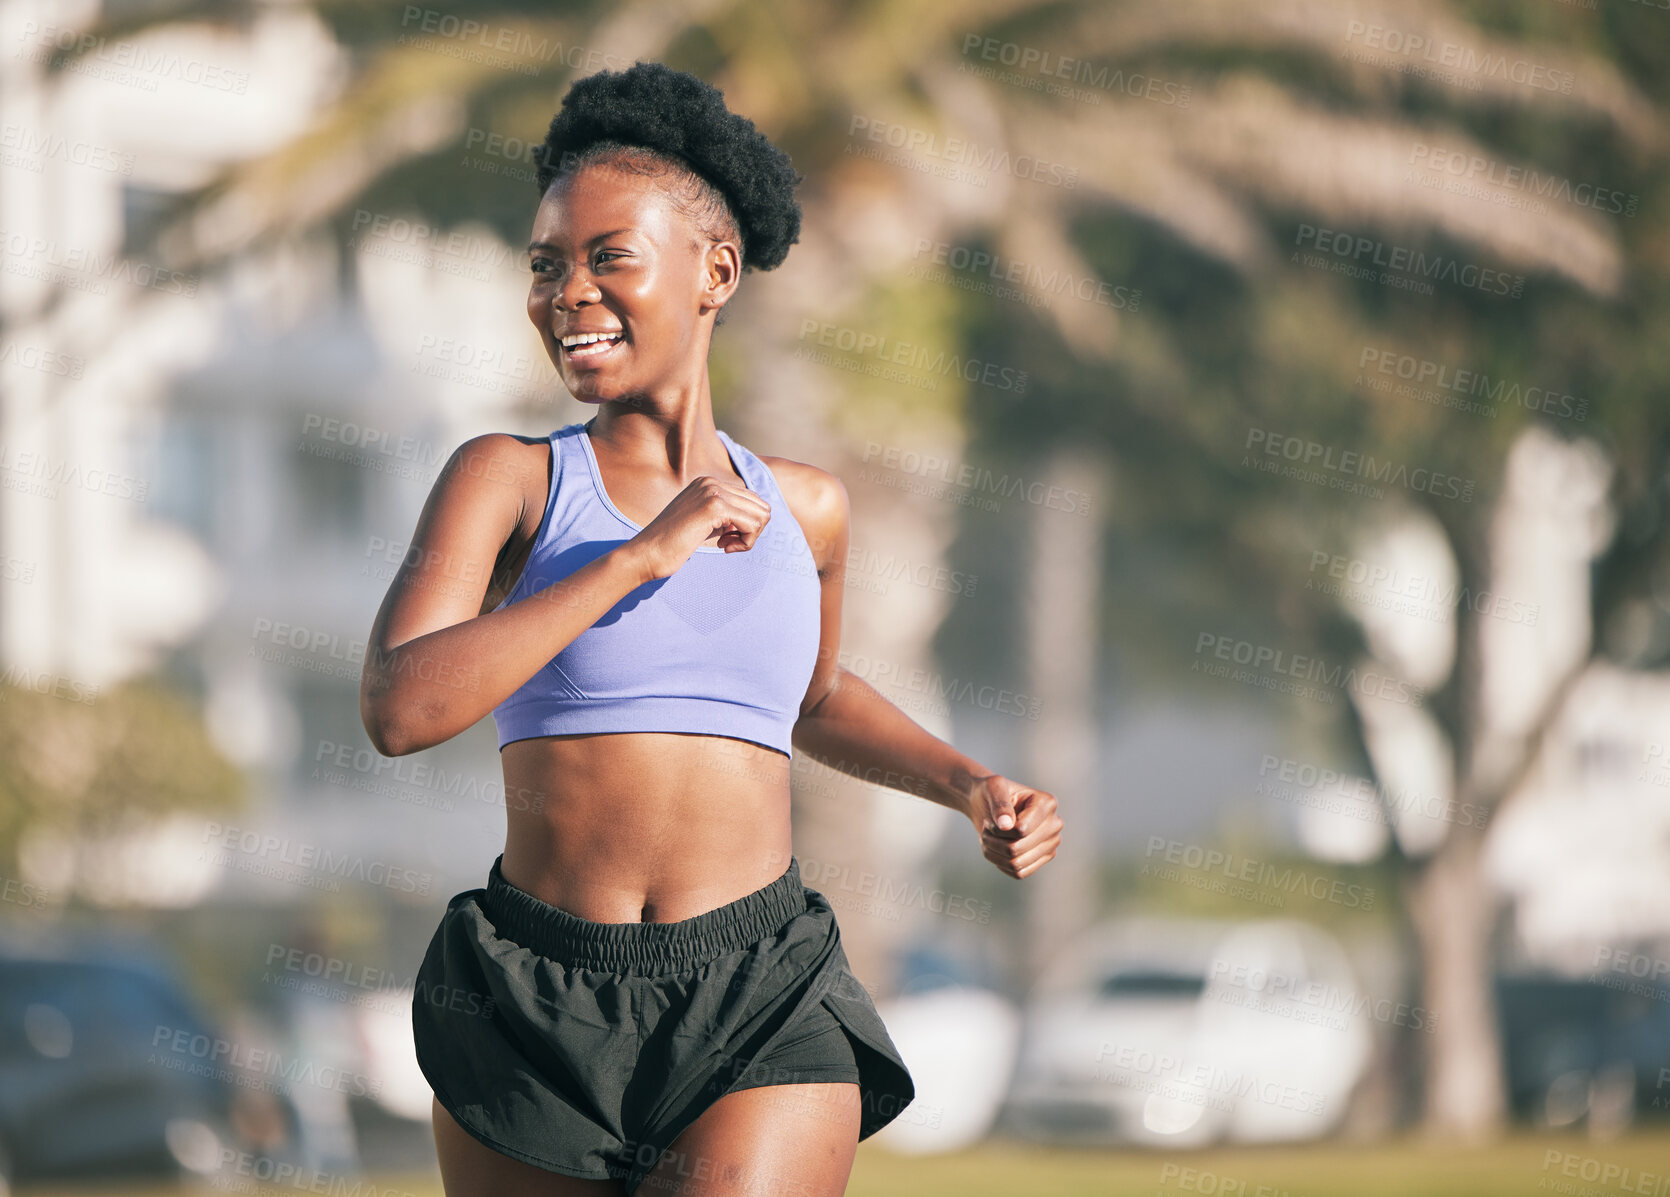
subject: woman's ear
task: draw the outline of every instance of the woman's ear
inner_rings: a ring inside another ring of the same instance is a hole
[[[702,312],[721,310],[735,292],[740,280],[742,262],[739,248],[734,241],[720,240],[709,245],[704,256],[701,307]]]

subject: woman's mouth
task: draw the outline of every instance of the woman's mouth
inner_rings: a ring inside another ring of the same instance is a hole
[[[624,342],[624,334],[618,331],[610,333],[592,333],[572,334],[561,337],[559,341],[564,358],[574,365],[588,365],[600,363],[611,357]]]

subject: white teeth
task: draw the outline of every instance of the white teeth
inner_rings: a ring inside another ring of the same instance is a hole
[[[608,334],[575,334],[562,337],[560,342],[564,348],[571,348],[604,340],[610,340],[618,338],[620,334],[612,333]]]

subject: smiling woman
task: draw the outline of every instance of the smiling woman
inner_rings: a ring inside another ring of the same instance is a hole
[[[659,374],[667,364],[689,356],[691,328],[686,313],[655,308],[676,302],[672,280],[693,281],[704,267],[712,274],[704,287],[716,324],[740,269],[774,269],[798,238],[800,210],[792,191],[800,179],[787,158],[746,120],[727,111],[718,92],[690,76],[647,63],[618,77],[605,73],[575,83],[542,148],[537,181],[543,197],[527,254],[533,278],[527,309],[572,393],[582,398],[620,397],[629,380],[600,370],[623,364],[630,350],[638,355],[634,374]],[[632,333],[682,321],[682,341],[658,343]],[[595,221],[581,228],[575,218],[583,215]]]
[[[438,480],[370,636],[360,706],[374,745],[396,756],[446,741],[491,712],[498,727],[507,800],[507,842],[483,886],[452,898],[418,972],[412,1015],[419,1063],[433,1090],[437,1152],[449,1196],[660,1192],[841,1194],[859,1142],[893,1120],[914,1099],[913,1081],[866,991],[850,971],[830,901],[802,883],[789,832],[791,748],[963,813],[995,866],[1020,879],[1052,859],[1061,835],[1054,796],[1001,778],[928,732],[837,663],[849,528],[846,489],[811,464],[758,456],[714,426],[706,360],[715,323],[746,270],[776,268],[799,235],[798,178],[787,158],[704,82],[654,63],[576,81],[545,138],[531,241],[527,311],[565,385],[598,414],[535,439],[487,433],[461,445]]]

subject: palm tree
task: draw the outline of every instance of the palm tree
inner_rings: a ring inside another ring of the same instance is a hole
[[[1512,16],[1463,0],[1432,0],[1374,24],[1346,0],[1175,0],[1171,3],[802,4],[785,8],[702,0],[678,6],[635,4],[555,15],[535,3],[471,6],[472,33],[446,14],[325,1],[311,7],[348,54],[347,83],[293,142],[237,165],[186,197],[155,239],[155,254],[179,269],[205,269],[262,246],[328,229],[344,241],[355,210],[402,211],[442,229],[466,218],[487,222],[509,246],[525,233],[534,196],[525,184],[458,163],[494,135],[538,141],[568,79],[600,66],[657,58],[707,77],[791,154],[806,179],[803,241],[782,271],[748,282],[715,352],[727,418],[766,452],[811,458],[851,479],[874,442],[958,462],[998,441],[1017,459],[1047,463],[1083,447],[1107,474],[1141,482],[1172,470],[1165,503],[1145,507],[1156,525],[1195,537],[1216,563],[1245,570],[1244,596],[1281,605],[1303,638],[1339,637],[1348,619],[1326,606],[1296,607],[1270,529],[1310,501],[1287,490],[1273,496],[1235,468],[1236,436],[1251,420],[1343,444],[1365,438],[1417,461],[1465,461],[1488,481],[1506,442],[1402,406],[1342,404],[1341,346],[1423,343],[1487,355],[1530,302],[1504,317],[1477,296],[1388,313],[1383,290],[1352,289],[1292,259],[1325,229],[1402,246],[1441,245],[1559,291],[1537,311],[1586,312],[1629,291],[1632,258],[1614,221],[1564,202],[1538,206],[1467,202],[1410,180],[1435,148],[1511,168],[1532,157],[1518,120],[1549,131],[1561,156],[1582,158],[1586,130],[1662,166],[1662,106],[1641,92],[1654,66],[1621,28],[1570,9]],[[1499,1126],[1504,1104],[1489,989],[1489,919],[1416,918],[1414,927],[1440,1023],[1425,1077],[1429,1120],[1480,1134]],[[899,386],[800,355],[809,322],[961,353],[976,329],[982,359],[1030,369],[1036,382],[1022,400],[975,385]],[[1493,803],[1510,793],[1537,736],[1486,751],[1475,741],[1487,718],[1473,683],[1477,622],[1461,617],[1452,696],[1438,717],[1457,750],[1457,787]],[[959,528],[954,505],[907,501],[892,489],[853,487],[856,534],[877,551],[940,561]],[[1054,280],[1151,281],[1142,305],[1074,298],[1023,307],[969,289],[978,274],[920,275],[942,246],[984,252],[1023,268],[1023,291],[1046,292]],[[944,603],[928,592],[881,605],[850,603],[849,640],[902,667],[927,662]],[[1453,832],[1440,848],[1407,864],[1414,911],[1481,894],[1475,839]],[[821,833],[816,854],[840,861],[881,853],[868,792],[798,810]],[[1483,505],[1436,512],[1464,574],[1488,575]],[[1061,578],[1082,549],[1045,549],[1035,594],[1103,586],[1102,569]],[[1078,761],[1059,786],[1069,822],[1089,797],[1088,723],[1069,741]],[[1053,710],[1082,702],[1086,682],[1056,660],[1038,671]],[[1047,890],[1051,910],[1091,908],[1081,878],[1076,895]],[[121,37],[151,21],[116,14],[97,33]],[[211,19],[206,3],[169,19]],[[1527,62],[1556,87],[1525,83]],[[1051,642],[1037,623],[1028,643]]]

